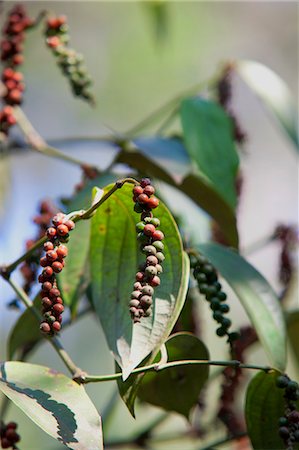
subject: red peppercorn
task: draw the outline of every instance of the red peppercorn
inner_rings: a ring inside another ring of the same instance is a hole
[[[56,332],[59,332],[61,329],[61,323],[60,325],[59,321],[55,321],[52,325],[52,329]]]
[[[61,213],[56,214],[52,219],[52,222],[55,227],[59,226],[59,225],[63,224],[65,216],[65,214]]]
[[[151,224],[147,224],[147,226],[146,224],[143,230],[143,233],[147,236],[153,236],[153,234],[156,230],[155,226]]]
[[[42,288],[44,291],[50,291],[52,289],[52,285],[49,281],[45,281],[47,282],[43,283]]]
[[[48,265],[48,261],[46,257],[44,255],[41,259],[40,257],[40,264],[42,267],[46,267]]]
[[[164,236],[163,232],[162,232],[159,230],[155,230],[152,235],[152,237],[156,242],[156,240],[160,241],[164,239]]]
[[[61,272],[63,268],[63,264],[60,262],[59,261],[55,261],[54,263],[53,261],[52,268],[55,273],[57,273]]]
[[[67,256],[68,252],[68,250],[66,246],[62,245],[60,245],[57,249],[56,251],[59,258],[65,258]]]
[[[57,232],[55,228],[53,227],[49,227],[47,230],[47,236],[50,238],[54,238],[56,236]]]
[[[145,194],[140,194],[137,198],[137,202],[141,204],[147,204],[147,203],[149,199],[149,197]]]
[[[14,429],[14,431],[17,427],[17,424],[14,422],[9,422],[6,426],[7,429]]]
[[[144,178],[140,181],[140,185],[144,188],[149,185],[151,185],[151,180],[148,178]]]
[[[52,242],[48,241],[46,243],[45,241],[43,248],[44,246],[44,249],[46,252],[54,249],[54,246]]]
[[[58,303],[56,303],[55,305],[54,303],[53,310],[53,311],[57,313],[57,314],[61,314],[64,310],[64,306],[62,304]]]
[[[68,230],[69,231],[73,230],[75,228],[75,224],[72,220],[68,220],[63,224],[67,226]]]
[[[143,193],[143,188],[141,186],[137,185],[138,186],[134,186],[133,190],[133,194],[137,196],[138,196]]]
[[[47,266],[43,271],[43,275],[44,273],[47,277],[51,277],[53,274],[53,269],[49,266]]]
[[[59,289],[55,288],[51,288],[53,289],[50,289],[49,294],[52,297],[58,297],[60,296],[60,292]]]
[[[58,297],[55,298],[55,302],[61,304],[63,304],[63,302],[62,298],[58,296]]]
[[[159,202],[158,198],[154,197],[150,197],[152,198],[149,198],[147,203],[147,207],[151,209],[155,209],[157,206],[158,208]]]
[[[42,300],[42,304],[44,308],[51,308],[52,306],[52,302],[49,297],[43,297]]]
[[[53,261],[57,260],[58,256],[56,251],[55,250],[51,250],[46,253],[46,258],[51,262],[55,262]]]
[[[143,281],[144,277],[144,273],[142,272],[137,272],[136,275],[136,281]]]
[[[51,330],[51,329],[50,325],[46,322],[42,322],[40,326],[40,330],[45,333],[49,333]]]
[[[153,186],[149,185],[148,185],[144,188],[143,192],[149,196],[153,195],[155,192],[155,188]]]
[[[62,224],[57,227],[57,233],[61,236],[66,236],[68,234],[69,230],[68,226],[66,224]]]

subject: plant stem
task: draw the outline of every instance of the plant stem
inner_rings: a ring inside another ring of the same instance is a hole
[[[122,187],[125,183],[138,184],[137,180],[129,177],[121,180],[117,181],[114,185],[102,198],[83,213],[82,213],[78,216],[77,220],[88,219],[91,217],[92,213],[108,199],[114,192]],[[74,221],[76,218],[75,216]]]
[[[178,113],[179,109],[177,106],[176,106],[166,118],[155,132],[156,135],[162,135],[167,128],[169,127],[176,117]]]
[[[106,201],[114,192],[122,187],[125,183],[138,184],[138,181],[132,178],[128,177],[121,180],[117,181],[111,189],[97,202],[88,209],[87,210],[83,210],[78,213],[74,213],[73,217],[71,212],[69,215],[75,223],[76,222],[83,220],[89,219],[94,211]],[[0,274],[4,279],[8,279],[13,270],[22,262],[25,260],[38,248],[47,240],[47,236],[40,239],[27,251],[16,260],[12,263],[6,266],[0,267]]]
[[[247,364],[244,364],[239,361],[235,360],[229,361],[221,361],[199,360],[181,360],[177,361],[173,361],[163,364],[156,363],[146,366],[137,368],[132,371],[132,374],[141,373],[152,371],[158,372],[166,369],[180,366],[203,365],[221,366],[228,367],[233,367],[245,369],[260,370],[268,372],[274,369],[270,368],[272,367]],[[86,375],[82,381],[82,383],[98,382],[102,382],[107,381],[116,380],[122,377],[122,373],[114,373],[116,374],[102,375]]]
[[[150,114],[145,118],[130,129],[123,133],[127,138],[130,138],[140,131],[159,119],[159,117],[165,113],[173,107],[176,107],[179,102],[185,97],[193,94],[205,88],[211,88],[215,83],[219,77],[217,76],[203,82],[198,83],[181,92],[178,96],[170,100],[160,107],[156,109]]]
[[[26,137],[28,142],[33,149],[38,152],[46,155],[51,157],[55,157],[74,164],[81,166],[88,166],[85,162],[71,156],[65,154],[59,150],[55,148],[48,145],[35,129],[29,120],[20,107],[14,107],[14,114],[17,120],[19,126],[23,132]],[[97,171],[101,172],[100,167],[89,166],[98,169]]]
[[[83,372],[77,367],[61,344],[60,340],[56,337],[49,337],[45,335],[44,337],[48,340],[60,357],[72,375],[75,377]],[[41,315],[23,289],[19,286],[12,280],[9,277],[7,280],[8,282],[15,292],[25,305],[35,316],[39,320],[43,319]]]

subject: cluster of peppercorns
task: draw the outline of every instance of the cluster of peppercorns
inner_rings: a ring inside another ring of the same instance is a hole
[[[218,100],[220,104],[225,110],[232,121],[233,125],[234,133],[234,138],[237,143],[243,144],[246,139],[246,135],[242,129],[236,117],[232,111],[230,105],[232,94],[231,77],[232,73],[232,69],[230,65],[227,65],[224,70],[222,76],[218,82],[217,86],[217,90]]]
[[[295,263],[295,259],[293,255],[294,250],[298,244],[298,232],[295,227],[291,226],[284,225],[280,225],[275,228],[274,235],[275,239],[279,240],[281,244],[280,256],[279,277],[282,284],[287,287],[292,277],[294,270]]]
[[[134,290],[131,295],[130,308],[131,317],[135,323],[140,322],[141,317],[148,317],[151,313],[153,300],[154,288],[160,285],[160,280],[159,276],[162,272],[162,263],[165,258],[163,253],[164,245],[162,242],[164,235],[161,231],[156,229],[160,226],[160,220],[153,216],[152,209],[156,208],[159,204],[159,200],[154,195],[155,189],[151,184],[150,178],[143,178],[139,185],[135,185],[133,189],[133,201],[135,202],[134,211],[141,214],[141,221],[135,226],[138,233],[137,238],[140,243],[140,249],[146,256],[146,262],[139,267],[139,271],[136,274],[136,281],[134,285]]]
[[[240,433],[245,431],[245,424],[243,418],[240,418],[240,414],[234,411],[234,405],[235,395],[241,383],[243,371],[239,368],[227,367],[223,370],[224,379],[221,387],[220,406],[217,415],[220,420],[224,423],[230,433]],[[252,344],[257,341],[257,336],[255,330],[250,326],[244,326],[239,331],[239,339],[235,342],[234,349],[234,358],[241,362],[245,361],[244,353],[247,348]]]
[[[6,449],[11,448],[15,450],[17,449],[16,445],[14,445],[20,441],[20,437],[18,433],[16,432],[17,426],[18,425],[14,422],[10,422],[5,425],[1,421],[0,428],[0,441],[2,449]]]
[[[279,388],[284,389],[284,397],[286,402],[285,415],[279,418],[279,435],[283,440],[287,450],[293,450],[294,446],[294,443],[299,442],[299,413],[296,402],[299,400],[299,387],[298,383],[292,380],[286,375],[282,375],[277,377],[276,382],[276,386]]]
[[[76,226],[72,220],[68,220],[63,213],[57,213],[52,220],[52,226],[47,229],[47,235],[48,239],[44,244],[44,249],[46,253],[40,260],[40,264],[43,268],[42,272],[39,276],[38,280],[42,285],[42,290],[41,294],[42,302],[42,311],[44,318],[40,326],[41,331],[47,334],[51,335],[60,331],[62,319],[62,313],[64,310],[63,302],[59,289],[57,288],[56,275],[61,272],[64,266],[64,259],[68,253],[67,248],[63,243],[67,242],[69,237],[69,232]]]
[[[23,42],[25,38],[25,30],[33,25],[34,22],[28,17],[24,8],[22,5],[16,5],[9,13],[7,21],[3,29],[3,38],[0,45],[1,49],[1,60],[6,64],[2,74],[2,81],[6,89],[3,99],[6,105],[0,113],[0,131],[7,135],[10,127],[16,123],[12,106],[21,104],[23,93],[25,86],[23,82],[23,74],[15,70],[15,67],[23,63]]]
[[[53,216],[57,211],[56,207],[48,200],[44,200],[40,203],[39,210],[39,214],[34,217],[33,221],[39,228],[35,239],[30,239],[26,241],[26,251],[30,250],[35,244],[39,239],[43,237],[50,223]],[[24,279],[24,283],[23,288],[26,293],[29,294],[33,283],[37,280],[37,272],[39,265],[39,260],[42,252],[42,248],[38,248],[33,254],[31,254],[25,259],[20,268],[21,273]]]
[[[218,276],[215,267],[202,255],[198,254],[197,256],[192,255],[191,260],[191,266],[193,269],[193,275],[197,281],[199,290],[201,294],[205,295],[206,300],[210,303],[210,307],[213,312],[213,319],[221,325],[217,328],[216,333],[219,337],[227,336],[228,342],[231,344],[239,338],[239,332],[230,332],[228,331],[231,326],[231,320],[224,316],[230,311],[229,305],[224,301],[228,298],[226,294],[222,289],[222,287],[218,280]]]
[[[91,103],[95,103],[93,97],[89,89],[92,83],[91,79],[84,64],[83,56],[74,50],[67,47],[69,39],[67,20],[65,16],[51,17],[47,20],[45,32],[47,46],[52,50],[58,65],[61,69],[64,75],[68,78],[74,95],[83,98]]]

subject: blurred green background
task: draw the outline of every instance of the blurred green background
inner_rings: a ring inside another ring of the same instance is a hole
[[[61,2],[27,1],[26,5],[31,16],[35,16],[43,9],[67,15],[71,34],[71,46],[83,54],[93,79],[97,105],[94,109],[72,96],[66,81],[61,75],[43,41],[41,27],[29,33],[26,45],[24,71],[27,87],[24,105],[24,110],[38,131],[47,139],[71,136],[96,136],[109,133],[111,129],[119,132],[124,131],[181,91],[212,76],[224,61],[241,58],[259,61],[273,69],[287,82],[296,101],[298,76],[297,33],[297,4],[292,2],[170,2],[166,4],[166,31],[158,40],[151,2]],[[296,156],[288,139],[268,116],[260,103],[238,78],[234,79],[233,106],[248,137],[241,159],[245,181],[239,215],[239,225],[242,249],[270,233],[278,222],[293,223],[298,221],[298,185]],[[70,195],[80,176],[79,168],[30,152],[18,152],[1,159],[2,211],[0,228],[1,262],[9,262],[22,253],[25,239],[35,235],[35,227],[31,222],[40,199]],[[90,318],[85,318],[62,335],[65,345],[77,363],[92,373],[113,373],[113,363],[98,323]],[[105,434],[109,439],[127,437],[149,421],[158,410],[153,408],[137,408],[137,422],[132,419],[119,400],[115,417],[106,425]],[[49,450],[61,448],[13,406],[8,417],[19,422],[22,439],[21,449],[34,450],[38,449]],[[250,260],[277,289],[278,247],[274,244],[249,256]],[[5,359],[5,342],[11,326],[17,318],[17,312],[6,309],[5,303],[13,297],[12,291],[1,280],[0,314],[0,358]],[[103,144],[89,145],[85,143],[74,147],[74,155],[101,165],[108,160],[111,149]],[[116,387],[113,382],[94,385],[87,388],[100,412],[104,411]],[[205,324],[204,334],[209,344],[212,359],[223,356],[224,344],[214,345],[214,325],[210,319],[208,309],[203,305],[201,311]],[[46,344],[32,356],[31,361],[66,371],[50,347]],[[197,209],[193,211],[188,203],[189,210],[195,218],[189,226],[203,238],[207,238],[206,217]],[[186,422],[173,414],[160,428],[166,434],[172,430],[184,429]],[[200,447],[184,442],[158,442],[152,449],[195,449]],[[248,322],[240,306],[232,299],[234,318],[241,324]],[[207,398],[213,402],[208,414],[213,412],[219,387],[213,385]],[[14,2],[5,2],[1,20],[5,21],[5,13]],[[70,145],[60,145],[61,150],[71,151]],[[251,357],[263,359],[263,355],[258,354]],[[215,430],[214,437],[222,430]]]

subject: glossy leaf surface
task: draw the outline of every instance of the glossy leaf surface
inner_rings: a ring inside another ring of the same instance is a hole
[[[218,244],[210,243],[208,244],[202,244],[198,246],[199,251],[205,255],[222,275],[230,285],[235,292],[248,315],[268,356],[270,364],[275,368],[284,371],[286,363],[286,335],[284,319],[279,300],[272,288],[264,277],[238,253]]]
[[[280,417],[284,416],[285,411],[284,390],[276,387],[276,379],[279,374],[275,372],[271,373],[260,372],[252,379],[247,389],[246,398],[245,414],[248,433],[250,439],[254,450],[280,450],[284,448],[284,444],[278,433],[278,421]],[[298,450],[299,445],[294,445],[294,450]]]
[[[179,366],[168,368],[156,373],[152,372],[146,373],[143,379],[137,394],[140,399],[169,411],[173,411],[183,415],[188,418],[191,410],[198,402],[199,394],[209,375],[209,366],[194,366]],[[209,354],[205,345],[195,336],[189,333],[178,333],[173,335],[167,340],[166,345],[168,356],[168,362],[182,360],[209,360]]]
[[[101,206],[97,210],[92,219],[90,264],[91,270],[93,304],[99,317],[110,348],[117,362],[122,369],[124,378],[128,377],[131,371],[147,356],[152,352],[156,353],[167,337],[171,330],[173,320],[177,317],[185,299],[188,280],[189,267],[184,260],[181,239],[176,225],[171,215],[165,206],[161,202],[154,215],[161,220],[161,229],[165,235],[164,250],[165,259],[161,276],[161,285],[155,289],[153,314],[147,318],[143,318],[141,322],[133,325],[130,315],[128,306],[138,266],[145,258],[139,249],[139,244],[136,238],[135,224],[140,220],[140,215],[134,212],[132,198],[132,185],[125,185],[117,191]],[[112,185],[105,188],[105,192],[111,189]]]
[[[34,422],[47,433],[70,449],[75,450],[103,450],[101,420],[95,407],[86,393],[84,388],[63,374],[47,367],[20,362],[6,362],[1,364],[0,390],[8,397]]]

